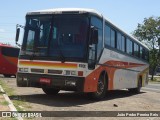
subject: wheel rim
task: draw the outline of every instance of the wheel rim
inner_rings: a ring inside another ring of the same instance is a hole
[[[98,83],[97,94],[99,94],[99,95],[103,93],[104,89],[104,84],[102,80],[99,80]]]

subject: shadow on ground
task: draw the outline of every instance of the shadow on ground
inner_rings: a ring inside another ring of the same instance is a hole
[[[8,97],[12,100],[17,100],[22,101],[22,100],[30,103],[34,103],[48,106],[59,107],[68,107],[73,106],[80,107],[78,106],[92,103],[97,102],[99,101],[95,101],[88,98],[87,94],[80,93],[74,92],[62,92],[55,96],[51,96],[44,94],[40,94],[24,95],[13,95]],[[107,101],[115,99],[129,97],[129,96],[133,96],[134,94],[129,92],[126,90],[114,90],[116,91],[111,91],[107,92],[106,97],[102,100],[100,101]],[[143,92],[139,93],[141,94],[145,93]]]

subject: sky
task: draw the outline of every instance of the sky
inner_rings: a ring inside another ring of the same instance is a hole
[[[139,23],[143,23],[144,18],[147,18],[151,16],[160,16],[160,0],[1,0],[0,7],[0,43],[7,43],[13,45],[15,45],[16,25],[16,24],[25,25],[25,16],[27,12],[31,11],[47,9],[56,8],[89,8],[97,10],[99,12],[108,19],[114,24],[121,29],[127,33],[130,34],[135,30],[138,24]],[[23,32],[22,30],[20,34],[21,36],[19,41],[20,45],[22,41]]]

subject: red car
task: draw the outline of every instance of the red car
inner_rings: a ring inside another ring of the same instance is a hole
[[[5,78],[6,77],[16,76],[17,71],[17,67],[18,59],[19,51],[20,49],[15,47],[9,46],[11,45],[1,44],[0,42],[0,74],[3,74]]]

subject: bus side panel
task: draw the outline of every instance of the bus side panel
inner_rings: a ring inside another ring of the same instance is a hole
[[[103,65],[108,66],[108,68],[106,68],[106,71],[108,75],[108,84],[109,82],[108,90],[122,89],[127,88],[135,88],[137,86],[137,82],[140,76],[139,73],[144,73],[143,71],[148,68],[149,65],[145,62],[141,61],[137,59],[133,59],[132,57],[124,55],[108,49],[104,49],[100,60],[100,64]],[[143,77],[142,76],[142,81],[144,84],[143,79],[147,78],[146,74],[146,72],[144,76],[146,76],[145,78]]]
[[[135,88],[137,83],[137,73],[132,71],[126,70],[122,70],[120,69],[116,71],[114,81],[114,89],[118,89],[129,88]]]
[[[92,72],[85,78],[84,87],[84,92],[96,92],[97,91],[97,87],[98,79],[100,73],[99,70],[100,72],[100,67],[97,68],[97,69]]]
[[[17,71],[17,66],[18,58],[9,57],[3,56],[1,54],[0,59],[1,57],[0,67],[1,65],[0,69],[0,73],[2,74],[6,74],[15,75]]]
[[[0,52],[0,62],[1,60],[0,65],[0,74],[15,75],[17,72],[17,68],[18,58],[18,54],[17,57],[14,57],[2,55],[2,52]],[[0,51],[2,51],[2,47],[1,46]]]
[[[113,90],[113,84],[114,74],[116,70],[116,68],[112,68],[105,66],[101,66],[100,64],[100,66],[88,75],[85,80],[84,87],[84,92],[96,92],[97,90],[98,78],[99,80],[100,75],[103,71],[107,73],[108,77],[108,84],[107,89],[109,90]]]
[[[145,76],[143,70],[149,67],[148,66],[146,63],[145,63],[124,55],[116,53],[116,52],[106,49],[103,52],[101,57],[99,67],[98,65],[94,71],[90,71],[91,73],[86,77],[84,87],[84,92],[93,92],[97,91],[97,85],[100,74],[104,71],[105,71],[108,76],[108,85],[107,89],[110,90],[120,89],[129,88],[134,88],[137,86],[137,82],[140,76],[139,74],[138,76],[139,71],[143,71],[141,73],[143,85],[144,85],[144,79],[148,78],[143,76]]]

